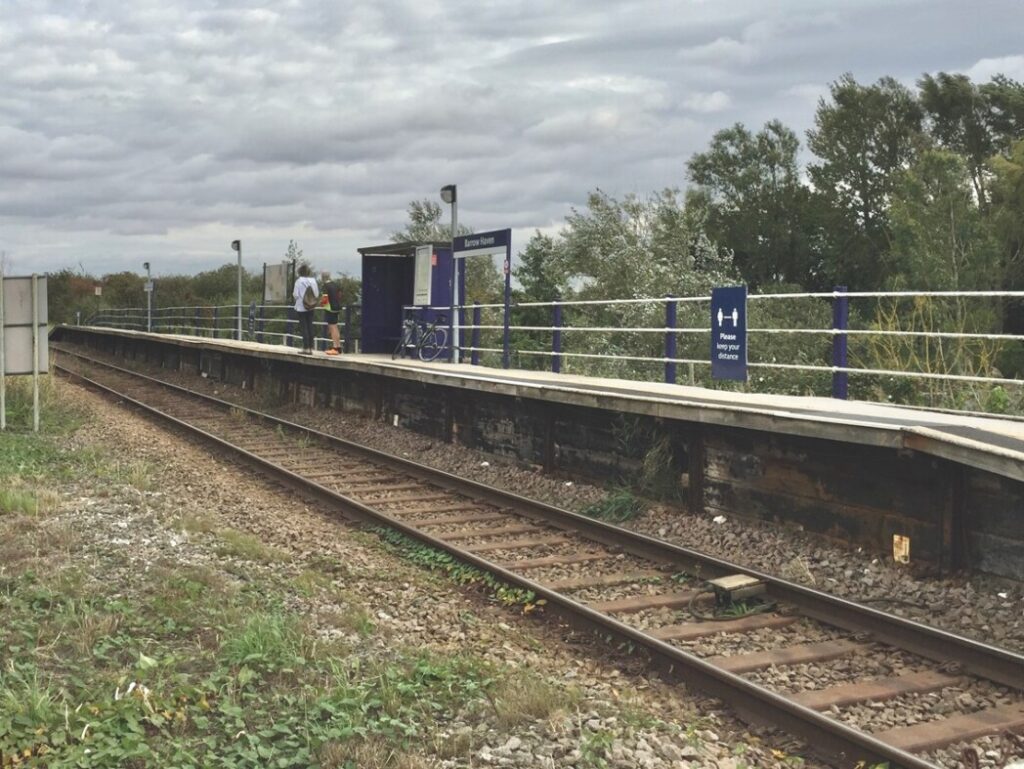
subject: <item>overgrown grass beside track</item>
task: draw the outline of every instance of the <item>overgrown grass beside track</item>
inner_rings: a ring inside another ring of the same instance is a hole
[[[68,412],[56,382],[45,387],[43,432],[28,433],[24,420],[12,423],[14,431],[0,435],[0,738],[0,766],[67,767],[390,767],[410,769],[424,765],[421,755],[461,754],[474,748],[471,735],[448,739],[443,726],[456,720],[469,724],[485,716],[507,725],[542,718],[573,703],[570,695],[533,675],[511,675],[509,670],[466,654],[448,655],[391,647],[384,653],[370,653],[343,640],[324,640],[295,608],[294,596],[331,591],[330,565],[309,561],[295,580],[280,579],[281,569],[248,568],[242,581],[229,570],[162,560],[146,570],[131,570],[127,554],[116,550],[96,556],[88,532],[76,531],[61,520],[61,487],[87,481],[99,487],[132,487],[139,495],[153,484],[154,470],[144,462],[119,463],[91,450],[70,451],[64,447],[74,431],[88,424],[88,414]],[[212,540],[210,552],[258,563],[281,564],[289,555],[265,546],[248,534],[179,520],[177,526]],[[339,614],[338,623],[365,638],[375,633],[373,619],[354,600]],[[24,392],[14,389],[15,413],[22,414]],[[131,571],[130,580],[110,577]]]

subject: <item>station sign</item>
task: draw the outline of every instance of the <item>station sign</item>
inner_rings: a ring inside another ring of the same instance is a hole
[[[719,380],[747,381],[747,371],[747,286],[712,288],[711,311],[711,358],[712,378]]]
[[[456,237],[453,242],[454,257],[458,258],[481,255],[507,255],[510,250],[511,242],[511,228]]]

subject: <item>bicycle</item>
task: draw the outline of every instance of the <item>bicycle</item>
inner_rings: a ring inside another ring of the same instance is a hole
[[[403,322],[403,332],[400,340],[393,353],[392,358],[404,357],[408,348],[413,348],[417,357],[424,362],[435,360],[445,348],[448,338],[448,332],[444,325],[446,321],[446,315],[439,314],[436,321],[425,323],[407,317]]]

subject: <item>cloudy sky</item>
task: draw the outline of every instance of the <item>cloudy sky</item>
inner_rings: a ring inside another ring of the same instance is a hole
[[[408,201],[432,197],[446,183],[459,184],[460,220],[480,230],[511,227],[520,247],[535,229],[552,229],[597,186],[615,195],[685,185],[685,161],[718,130],[739,120],[754,128],[776,116],[802,134],[811,124],[817,99],[846,70],[865,83],[890,74],[910,84],[924,72],[963,71],[983,81],[998,71],[1023,80],[1022,0],[775,0],[374,0],[270,0],[259,5],[236,0],[0,0],[0,244],[10,274],[70,267],[97,274],[153,265],[155,275],[205,270],[234,259],[228,243],[240,237],[249,267],[282,258],[290,238],[319,266],[358,274],[357,247],[382,242],[405,222]]]

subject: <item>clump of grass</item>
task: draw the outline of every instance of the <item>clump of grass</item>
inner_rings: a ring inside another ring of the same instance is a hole
[[[296,618],[276,612],[260,612],[250,616],[243,625],[224,640],[221,650],[222,659],[229,664],[272,671],[289,670],[306,662],[303,656],[304,634]]]
[[[336,627],[353,631],[364,637],[369,636],[374,631],[375,626],[372,620],[372,616],[368,610],[361,606],[350,605],[343,610],[326,612],[324,618]]]
[[[248,413],[243,408],[237,407],[231,407],[229,410],[229,418],[236,423],[243,423],[248,421]]]
[[[0,711],[9,714],[21,724],[30,724],[35,727],[44,729],[48,726],[57,722],[60,718],[59,695],[54,691],[51,683],[47,681],[34,665],[17,665],[11,659],[5,668],[0,671]]]
[[[344,741],[333,741],[322,746],[319,752],[319,765],[325,769],[348,769],[348,767],[359,767],[359,769],[425,769],[428,765],[423,758],[394,747],[391,741],[375,737],[364,739],[352,739]]]
[[[181,531],[193,534],[211,534],[217,531],[216,525],[210,518],[197,516],[189,514],[181,514],[173,523],[174,527]]]
[[[627,488],[619,488],[609,492],[604,499],[586,506],[581,512],[585,515],[596,519],[614,523],[620,523],[633,519],[643,511],[643,502]]]
[[[85,601],[70,601],[63,608],[63,634],[82,656],[89,656],[98,642],[115,634],[122,618],[117,614],[100,611]]]
[[[247,560],[267,563],[288,561],[291,557],[287,552],[263,543],[253,535],[232,529],[225,529],[218,532],[222,542],[217,549],[218,555],[241,558]]]
[[[86,412],[73,405],[73,401],[67,398],[67,389],[69,385],[52,376],[44,375],[39,380],[40,434],[65,434],[78,428],[86,418]],[[6,382],[7,428],[13,432],[33,431],[33,394],[31,377],[10,377]]]
[[[143,492],[152,490],[155,486],[154,479],[155,473],[153,468],[149,463],[141,461],[133,461],[116,465],[114,473],[117,480]]]
[[[514,727],[526,723],[549,718],[559,712],[569,711],[579,702],[580,696],[578,691],[573,689],[562,689],[532,673],[522,672],[507,677],[496,686],[491,698],[496,715],[500,724],[505,727]]]
[[[5,489],[0,491],[0,514],[17,514],[33,516],[39,514],[39,505],[36,493],[32,491],[21,489]]]

